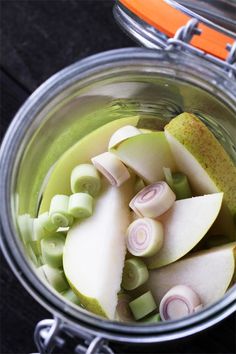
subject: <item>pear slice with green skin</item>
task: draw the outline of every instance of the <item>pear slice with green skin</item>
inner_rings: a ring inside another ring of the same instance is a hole
[[[165,213],[157,218],[162,224],[164,228],[164,240],[162,248],[153,256],[145,259],[149,269],[152,269],[164,266],[177,260],[187,254],[205,235],[215,220],[220,210],[224,193],[216,193],[203,196],[195,197],[176,201],[172,207]]]
[[[196,253],[183,259],[162,268],[150,271],[149,279],[147,283],[147,286],[151,291],[157,304],[159,305],[162,298],[171,288],[177,285],[186,285],[193,289],[200,297],[203,306],[209,305],[220,299],[224,295],[231,283],[235,272],[236,256],[236,243],[232,243],[224,246],[214,248]]]
[[[90,218],[76,224],[68,232],[64,248],[63,259],[63,265],[65,274],[70,285],[79,298],[83,306],[88,310],[96,314],[110,319],[114,319],[117,302],[117,295],[120,289],[121,282],[126,250],[125,241],[125,232],[131,220],[130,212],[128,204],[133,192],[133,178],[119,188],[109,186],[105,188],[96,202],[93,215]]]
[[[164,179],[163,167],[169,167],[172,171],[176,171],[175,163],[168,143],[165,136],[164,132],[154,132],[137,135],[126,140],[122,142],[115,148],[110,150],[112,152],[127,166],[131,168],[134,172],[146,182],[149,183],[153,183]]]
[[[170,121],[165,127],[165,134],[170,146],[177,165],[179,169],[182,173],[186,174],[195,193],[199,195],[220,192],[224,192],[224,203],[230,211],[232,215],[236,215],[236,167],[224,149],[204,123],[194,115],[189,113],[183,113]]]
[[[64,153],[55,165],[49,177],[47,175],[48,181],[44,191],[42,201],[40,207],[39,214],[49,210],[51,200],[54,195],[58,194],[71,195],[70,180],[70,176],[74,167],[82,163],[91,163],[91,158],[104,152],[107,151],[107,147],[111,136],[117,129],[126,125],[131,125],[136,126],[139,120],[139,116],[133,116],[115,120],[95,130],[80,140],[68,150]]]

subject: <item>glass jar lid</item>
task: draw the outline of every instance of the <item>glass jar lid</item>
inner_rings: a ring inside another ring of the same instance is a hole
[[[199,56],[203,56],[227,70],[236,74],[236,1],[222,0],[210,1],[192,0],[188,1],[182,0],[177,1],[171,0],[119,0],[115,8],[114,13],[117,20],[128,33],[140,43],[150,48],[167,48],[175,46],[191,52]]]

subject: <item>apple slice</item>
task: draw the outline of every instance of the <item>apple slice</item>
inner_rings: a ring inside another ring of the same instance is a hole
[[[133,169],[136,174],[143,178],[145,182],[149,183],[153,183],[164,179],[163,167],[169,167],[173,172],[175,169],[175,163],[169,146],[165,136],[164,132],[152,132],[134,136],[122,142],[115,148],[110,150],[115,154],[116,154],[123,163],[132,169]]]
[[[188,286],[194,290],[200,297],[201,301],[204,306],[209,305],[220,299],[224,294],[228,288],[234,276],[236,259],[236,243],[227,244],[227,245],[196,253],[184,259],[159,269],[150,271],[150,275],[147,285],[151,291],[155,299],[157,304],[159,304],[164,295],[173,287],[181,284]]]
[[[220,219],[219,223],[225,225],[224,233],[227,231],[231,236],[235,235],[235,230],[232,216],[228,215],[227,208],[229,209],[232,215],[236,215],[236,168],[233,162],[220,144],[208,128],[195,116],[189,113],[182,113],[165,126],[165,134],[170,146],[178,168],[182,173],[186,174],[190,182],[193,191],[198,195],[220,192],[224,192],[224,199],[222,211],[220,214]],[[218,229],[218,233],[222,233],[222,230]]]
[[[110,319],[114,319],[117,302],[117,293],[119,292],[121,282],[126,250],[125,241],[125,232],[131,220],[128,202],[132,194],[132,188],[133,182],[128,181],[119,188],[109,186],[101,195],[97,200],[93,215],[72,227],[67,236],[64,248],[63,261],[64,272],[70,285],[79,298],[82,304],[87,310]]]
[[[177,260],[189,252],[205,235],[215,220],[220,210],[223,197],[223,193],[216,193],[203,196],[195,197],[176,201],[172,207],[164,214],[157,218],[163,225],[164,229],[164,240],[162,248],[153,256],[146,259],[147,264],[150,269],[161,267]]]
[[[50,175],[45,189],[43,193],[43,198],[40,207],[40,214],[49,210],[51,200],[54,195],[58,194],[71,195],[70,182],[70,176],[73,169],[76,165],[83,163],[91,162],[90,159],[95,156],[107,151],[107,147],[111,136],[117,129],[126,125],[131,125],[136,126],[140,117],[134,116],[115,120],[95,130],[80,140],[68,150],[64,153],[55,165]]]

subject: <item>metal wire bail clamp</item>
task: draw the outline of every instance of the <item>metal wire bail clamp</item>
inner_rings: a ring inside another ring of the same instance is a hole
[[[39,354],[51,354],[56,347],[61,348],[66,344],[66,340],[60,337],[62,334],[66,334],[72,337],[75,337],[79,339],[83,342],[76,346],[74,352],[77,354],[114,354],[113,350],[108,346],[108,342],[104,339],[100,337],[90,335],[90,334],[77,330],[75,326],[69,325],[56,317],[53,319],[49,319],[43,320],[38,323],[35,328],[34,336],[34,340]]]

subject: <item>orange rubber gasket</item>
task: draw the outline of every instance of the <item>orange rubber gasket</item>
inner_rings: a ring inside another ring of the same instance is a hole
[[[169,37],[173,37],[176,32],[180,27],[185,25],[191,17],[174,8],[163,0],[118,0],[133,13],[149,24],[165,34]],[[234,41],[232,37],[226,35],[200,22],[199,29],[203,32],[199,35],[193,36],[193,37],[190,43],[194,46],[221,59],[225,59],[229,53],[226,49],[226,44],[233,44]]]

